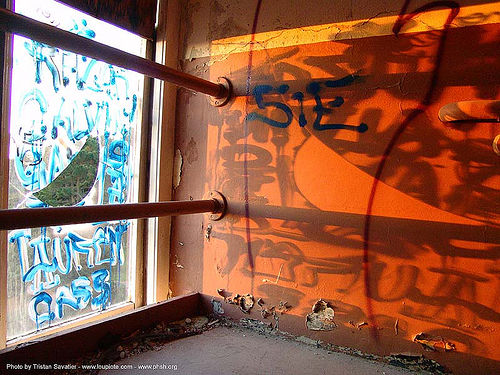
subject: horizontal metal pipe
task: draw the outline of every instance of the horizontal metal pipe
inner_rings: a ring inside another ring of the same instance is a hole
[[[4,8],[0,8],[0,30],[20,35],[46,44],[109,63],[127,69],[132,70],[150,77],[160,79],[217,98],[224,98],[228,96],[228,90],[224,85],[215,83],[187,74],[157,63],[83,37],[57,28],[18,14]]]
[[[118,220],[180,215],[202,213],[218,213],[223,210],[223,206],[215,199],[208,199],[206,200],[180,201],[173,201],[153,203],[134,203],[111,205],[98,205],[63,207],[36,208],[26,209],[6,209],[0,210],[0,230],[6,230],[30,228],[87,223]]]

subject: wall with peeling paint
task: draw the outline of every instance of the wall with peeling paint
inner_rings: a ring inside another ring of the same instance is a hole
[[[499,245],[499,159],[492,144],[500,129],[485,113],[499,114],[497,101],[481,107],[475,117],[489,120],[445,124],[438,119],[439,110],[449,102],[499,100],[499,2],[475,0],[454,2],[406,1],[268,1],[191,0],[183,10],[182,70],[212,80],[224,75],[232,81],[236,96],[227,106],[211,108],[206,97],[181,89],[178,94],[176,148],[182,161],[175,199],[200,198],[209,190],[220,190],[230,201],[230,214],[220,222],[209,222],[206,216],[175,217],[173,229],[171,288],[176,296],[194,290],[213,297],[215,312],[257,319],[299,336],[382,355],[412,353],[432,359],[457,373],[492,373],[499,370],[500,350],[497,346],[500,315]],[[255,302],[249,309],[249,293]]]

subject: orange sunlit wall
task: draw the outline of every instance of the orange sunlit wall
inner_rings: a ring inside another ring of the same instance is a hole
[[[381,355],[413,353],[432,359],[456,373],[500,373],[498,340],[500,327],[499,200],[499,118],[500,58],[499,2],[483,1],[358,1],[246,1],[189,1],[184,14],[184,43],[182,67],[185,71],[214,81],[224,75],[234,84],[235,98],[223,108],[211,107],[204,96],[181,90],[178,96],[176,147],[183,161],[175,199],[201,198],[209,190],[220,190],[230,202],[230,214],[218,223],[199,216],[179,217],[174,220],[171,265],[171,288],[176,296],[193,290],[214,297],[216,312],[232,311],[228,296],[252,294],[255,303],[249,314],[238,312],[235,316],[261,320],[295,335]]]

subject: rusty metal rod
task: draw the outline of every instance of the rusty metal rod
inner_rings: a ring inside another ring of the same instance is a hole
[[[6,230],[32,228],[47,226],[66,225],[106,221],[180,215],[202,213],[221,213],[224,209],[224,205],[215,199],[208,199],[204,200],[182,201],[173,201],[153,203],[134,203],[110,205],[98,205],[63,207],[36,208],[24,209],[6,209],[0,210],[0,230]]]
[[[0,30],[20,35],[46,44],[109,63],[127,69],[132,70],[150,77],[160,79],[217,98],[225,98],[229,95],[228,88],[221,84],[211,82],[176,70],[166,66],[105,45],[72,33],[18,14],[4,8],[0,8]]]

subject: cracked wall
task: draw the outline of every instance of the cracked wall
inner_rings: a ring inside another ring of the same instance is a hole
[[[492,143],[500,130],[498,123],[475,121],[453,124],[440,122],[438,112],[446,104],[467,100],[499,100],[498,2],[474,1],[444,2],[416,1],[349,2],[303,1],[247,2],[188,0],[183,16],[182,70],[213,81],[226,75],[234,85],[235,97],[226,107],[212,108],[204,96],[180,89],[178,95],[176,145],[186,160],[175,199],[199,198],[210,190],[220,190],[230,202],[230,214],[218,223],[201,216],[176,217],[173,226],[171,289],[178,295],[194,290],[213,297],[217,310],[238,317],[252,317],[292,334],[381,355],[407,353],[432,359],[457,373],[474,373],[478,366],[486,372],[499,370],[500,351],[496,347],[500,316],[497,305],[500,288],[498,258],[498,218],[499,160]],[[248,312],[225,300],[249,293],[257,302]],[[325,323],[329,331],[308,329],[308,317],[321,328]],[[313,311],[321,299],[327,308]]]

